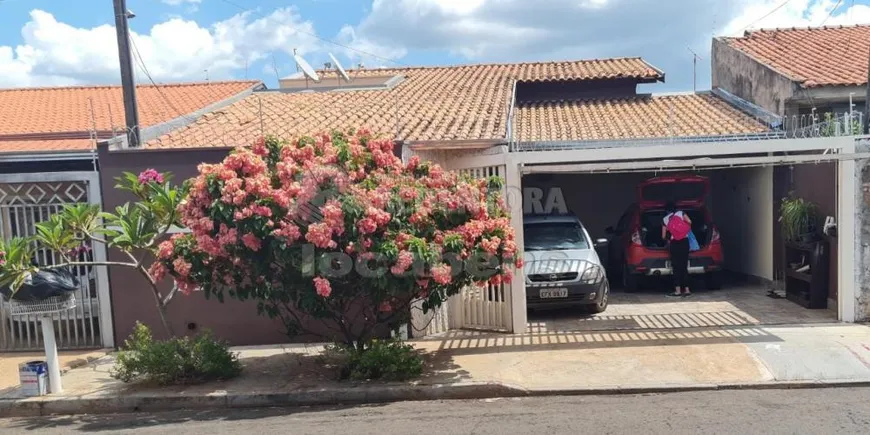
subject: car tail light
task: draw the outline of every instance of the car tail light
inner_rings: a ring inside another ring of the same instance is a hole
[[[717,228],[714,227],[712,230],[711,239],[711,243],[716,242],[720,240],[720,235]]]
[[[641,246],[642,244],[641,236],[639,231],[635,231],[632,233],[631,240],[632,244],[636,245]]]

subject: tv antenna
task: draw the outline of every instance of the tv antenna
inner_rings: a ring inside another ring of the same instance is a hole
[[[306,87],[308,79],[309,79],[317,83],[320,81],[320,77],[307,61],[306,61],[300,56],[294,53],[294,59],[298,67],[304,75],[306,79]]]
[[[332,53],[328,53],[329,56],[339,75],[341,79],[343,79],[348,83],[352,81],[350,77],[340,63]]]
[[[703,59],[703,57],[702,57],[695,52],[689,47],[686,48],[692,53],[693,57],[693,92],[697,92],[697,86],[696,82],[697,76],[697,63],[698,59],[704,60]]]

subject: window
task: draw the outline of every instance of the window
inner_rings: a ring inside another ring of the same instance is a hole
[[[589,244],[584,234],[583,227],[575,223],[544,223],[524,225],[524,237],[525,243],[524,250],[529,251],[565,250],[576,249],[589,249]]]

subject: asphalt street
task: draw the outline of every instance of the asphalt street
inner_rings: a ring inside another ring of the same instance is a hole
[[[250,434],[412,434],[427,433],[450,434],[512,434],[516,433],[575,434],[581,433],[620,434],[626,433],[663,434],[687,433],[696,434],[821,434],[870,434],[870,388],[836,389],[737,391],[723,391],[640,395],[554,397],[465,401],[411,402],[353,407],[222,410],[26,418],[0,420],[0,434],[58,434],[99,433],[122,434],[190,434],[227,435]]]

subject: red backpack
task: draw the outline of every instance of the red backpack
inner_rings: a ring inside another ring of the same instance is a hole
[[[671,233],[673,240],[682,240],[686,238],[691,230],[691,227],[685,219],[673,213],[668,220],[667,226],[667,230]]]

